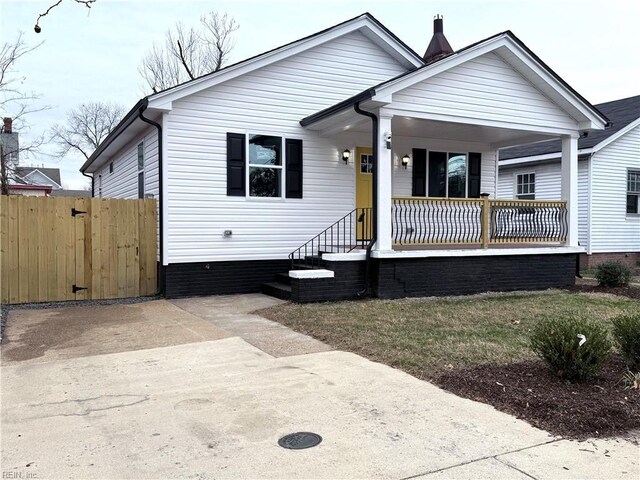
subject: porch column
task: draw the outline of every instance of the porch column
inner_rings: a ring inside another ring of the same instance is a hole
[[[567,202],[568,222],[568,231],[566,244],[569,246],[578,246],[578,144],[578,136],[567,135],[562,137],[561,176],[561,199]]]
[[[379,117],[378,155],[377,172],[377,240],[374,247],[375,250],[384,251],[392,250],[392,149],[387,148],[386,135],[391,134],[391,123],[392,115],[387,114],[380,109]]]

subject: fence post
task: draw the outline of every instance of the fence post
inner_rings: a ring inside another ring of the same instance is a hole
[[[479,196],[481,196],[482,205],[481,218],[482,246],[483,249],[487,249],[489,244],[490,238],[489,232],[490,214],[490,205],[489,194],[483,193]]]

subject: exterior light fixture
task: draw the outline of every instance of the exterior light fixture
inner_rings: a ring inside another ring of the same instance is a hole
[[[342,153],[342,159],[346,165],[349,161],[351,157],[351,152],[349,149],[345,149]]]
[[[407,154],[405,154],[402,158],[401,163],[402,161],[402,165],[406,170],[410,160],[410,156]]]

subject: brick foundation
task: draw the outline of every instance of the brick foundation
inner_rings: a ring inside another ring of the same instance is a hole
[[[584,254],[580,254],[580,262],[581,270],[592,268],[603,262],[610,261],[618,261],[633,269],[640,270],[640,252],[610,252],[606,253],[595,253],[590,255]]]

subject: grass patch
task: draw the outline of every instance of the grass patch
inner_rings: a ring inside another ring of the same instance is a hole
[[[570,317],[600,321],[611,329],[611,317],[639,311],[640,301],[611,295],[558,292],[541,293],[497,294],[450,298],[409,299],[388,301],[378,300],[308,304],[285,304],[256,312],[261,315],[319,339],[338,349],[354,352],[373,360],[401,369],[421,379],[434,380],[446,372],[486,364],[503,364],[534,359],[529,347],[529,335],[533,326],[541,320],[563,317]]]

